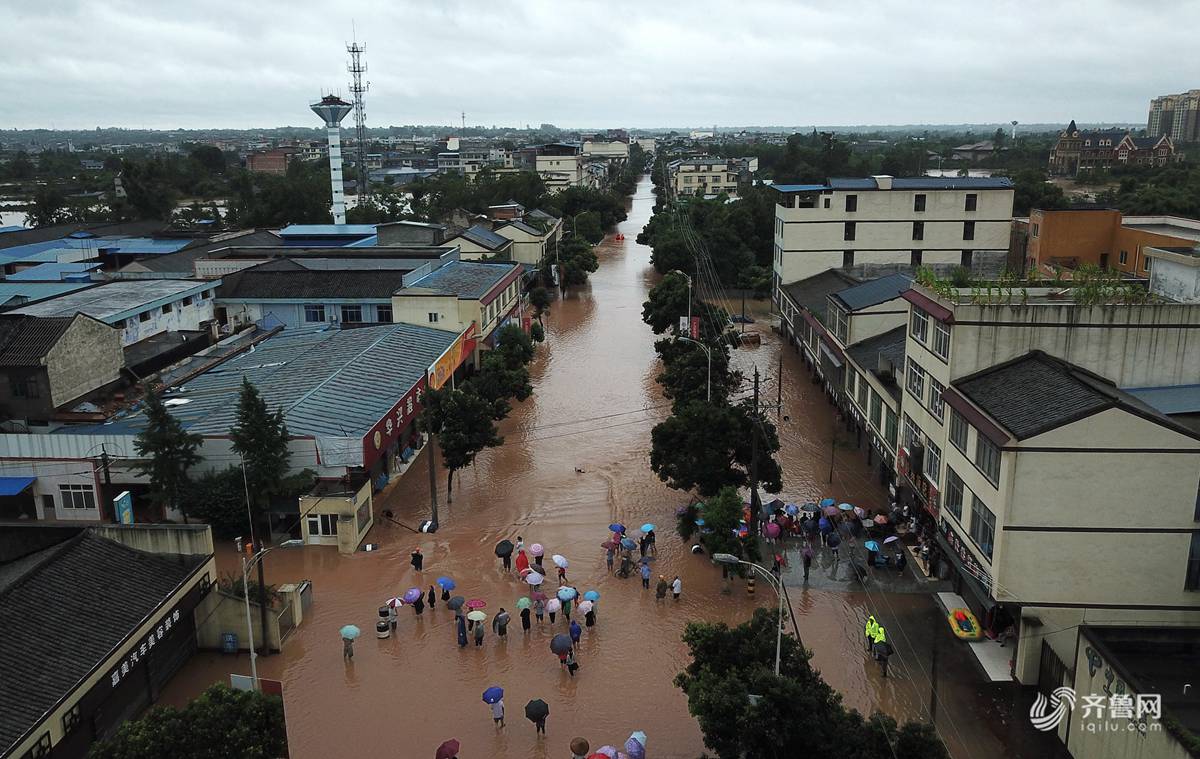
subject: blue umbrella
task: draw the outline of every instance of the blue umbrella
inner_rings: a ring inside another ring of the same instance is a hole
[[[814,503],[809,502],[804,504],[801,508],[801,510],[807,513],[815,513],[819,511],[819,507]]]
[[[877,552],[881,550],[878,542],[872,540],[864,542],[864,548],[869,551],[873,551]]]
[[[599,600],[601,596],[599,592],[595,590],[589,590],[583,595],[584,600],[590,601],[594,602]]]
[[[485,690],[482,695],[482,699],[485,703],[494,704],[503,698],[504,692],[502,688],[497,686],[492,686]]]
[[[818,504],[823,508],[835,505],[836,502],[835,499],[826,497],[822,499]]]
[[[562,587],[558,589],[557,594],[558,598],[563,601],[569,601],[574,599],[579,594],[573,587]]]
[[[341,637],[351,640],[357,639],[361,633],[360,629],[354,625],[345,625],[340,630]]]
[[[824,532],[828,532],[831,528],[831,525],[828,518],[823,516],[819,519],[818,524],[819,529]]]
[[[652,523],[645,523],[640,528],[642,532],[650,532],[655,530],[656,526]]]
[[[456,588],[456,584],[451,577],[442,576],[437,578],[436,583],[444,590],[452,590]]]
[[[609,531],[616,533],[623,533],[627,530],[624,525],[619,523],[613,523],[609,525]]]
[[[844,511],[852,511],[854,507],[848,503],[842,503],[838,505],[839,510]]]
[[[799,513],[799,507],[794,503],[790,503],[785,506],[785,513],[793,516]]]
[[[694,520],[696,526],[699,526],[703,527],[705,525],[705,521],[703,517],[698,517]]]
[[[636,542],[629,538],[622,538],[620,545],[623,548],[631,550],[637,547]]]

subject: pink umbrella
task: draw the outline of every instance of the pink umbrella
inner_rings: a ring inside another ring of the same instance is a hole
[[[547,597],[544,593],[539,590],[536,590],[531,593],[531,598],[534,600],[539,600],[546,601]]]
[[[546,608],[548,612],[554,612],[556,613],[561,610],[562,606],[561,601],[556,598],[552,598],[546,602]]]
[[[779,524],[772,522],[770,522],[765,525],[765,532],[768,538],[776,538],[780,535],[781,531]]]
[[[585,614],[591,611],[594,607],[594,603],[586,600],[579,603],[578,607],[579,611]]]
[[[617,759],[617,754],[618,752],[616,748],[610,745],[606,745],[596,750],[595,754],[601,754],[608,757],[610,759]]]
[[[889,521],[887,516],[881,514],[874,517],[874,523],[878,525],[886,525]]]
[[[826,506],[822,511],[823,514],[827,516],[835,516],[840,512],[836,506]]]
[[[532,556],[538,557],[544,555],[544,547],[539,543],[535,543],[530,546],[530,552]]]
[[[474,598],[476,599],[471,599],[466,602],[465,605],[468,609],[481,609],[486,607],[486,603],[483,599]]]

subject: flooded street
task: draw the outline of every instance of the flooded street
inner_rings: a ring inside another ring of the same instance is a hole
[[[650,428],[669,411],[656,384],[655,337],[641,320],[642,303],[656,279],[647,248],[633,242],[654,205],[648,178],[639,185],[629,218],[618,228],[626,240],[607,239],[598,250],[600,267],[588,284],[554,303],[545,318],[547,339],[531,368],[535,392],[502,423],[505,445],[485,452],[455,483],[453,504],[445,504],[445,474],[439,469],[441,530],[424,536],[377,517],[386,508],[411,526],[428,517],[428,472],[423,458],[376,500],[377,523],[367,539],[382,550],[345,557],[328,547],[279,550],[265,560],[268,583],[313,581],[314,603],[279,655],[259,659],[259,673],[284,682],[289,737],[293,757],[377,756],[431,757],[442,740],[460,739],[463,757],[562,757],[577,734],[596,746],[621,745],[634,729],[647,732],[650,757],[698,757],[703,751],[702,735],[672,677],[687,663],[680,634],[688,620],[742,621],[758,603],[775,604],[766,583],[751,597],[738,585],[730,595],[721,593],[720,575],[705,557],[693,556],[674,532],[674,509],[688,498],[665,487],[649,469]],[[881,708],[899,719],[928,719],[931,645],[940,643],[938,728],[956,757],[1016,756],[1005,739],[1006,690],[985,690],[927,594],[884,594],[801,587],[789,577],[789,592],[805,644],[815,651],[814,663],[850,706],[866,711]],[[781,431],[785,500],[813,500],[826,494],[876,509],[886,497],[860,451],[836,449],[833,484],[828,483],[834,413],[792,349],[784,347],[761,317],[762,346],[736,351],[736,364],[748,373],[755,364],[764,377],[763,402],[776,402],[779,352],[784,353]],[[598,589],[597,626],[584,629],[577,675],[571,679],[548,648],[551,635],[567,630],[562,619],[523,635],[514,602],[527,592],[515,573],[504,573],[492,550],[498,541],[518,537],[571,559],[567,580],[581,591]],[[482,648],[457,646],[452,613],[441,604],[419,616],[401,608],[398,634],[384,641],[373,637],[377,606],[413,585],[427,589],[442,574],[458,582],[455,594],[486,600],[490,626]],[[682,599],[660,602],[636,580],[608,575],[601,545],[613,520],[635,527],[648,520],[660,526],[655,573],[683,579]],[[181,704],[208,684],[249,670],[248,658],[202,652],[174,679],[163,700]],[[859,644],[866,607],[898,629],[892,676],[884,680]],[[504,687],[508,727],[498,732],[480,693],[491,684]],[[538,740],[522,710],[534,697],[549,703],[548,737]],[[362,629],[352,666],[343,664],[338,628],[351,622]],[[514,615],[506,641],[491,633],[490,619],[503,606]],[[424,573],[409,567],[409,553],[418,545],[425,555]],[[231,549],[217,556],[224,572],[234,572],[238,559]]]

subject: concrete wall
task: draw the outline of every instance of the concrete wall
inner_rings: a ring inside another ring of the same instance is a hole
[[[286,328],[342,323],[341,310],[342,305],[360,306],[363,317],[362,323],[383,322],[391,323],[392,319],[381,319],[378,310],[379,306],[389,307],[391,300],[373,300],[319,299],[303,303],[283,301],[260,301],[256,302],[221,299],[218,304],[226,309],[227,317],[232,324],[242,325],[259,321],[270,315],[284,324]],[[325,309],[323,321],[307,321],[305,307],[308,305],[322,305]]]
[[[200,649],[221,650],[223,633],[237,634],[239,650],[249,650],[249,640],[248,629],[252,631],[255,648],[259,647],[264,639],[260,606],[252,599],[250,605],[251,625],[247,627],[245,604],[244,599],[215,588],[209,599],[211,607],[204,616],[203,624],[198,610],[197,644]],[[281,639],[278,617],[281,607],[268,609],[266,638],[269,649],[273,651],[281,651]],[[240,573],[236,573],[238,583],[241,579]]]
[[[463,323],[458,298],[447,295],[399,295],[393,295],[393,322],[404,323],[452,331],[461,332],[471,320]],[[430,320],[429,313],[437,313],[437,322]]]
[[[503,226],[495,229],[495,233],[513,241],[510,258],[514,261],[535,267],[540,265],[545,254],[546,242],[546,237],[531,235],[513,226]]]
[[[104,524],[91,529],[100,536],[142,551],[161,554],[182,555],[211,555],[214,550],[211,528],[205,525],[144,524],[140,525],[122,525]]]
[[[299,507],[301,515],[336,515],[338,519],[337,536],[324,536],[309,532],[308,517],[301,520],[302,538],[308,544],[336,546],[341,554],[353,554],[373,524],[373,516],[371,483],[367,480],[355,493],[311,495],[301,497]],[[360,520],[360,511],[364,519]]]
[[[851,313],[849,327],[849,344],[852,345],[881,334],[907,323],[909,311],[907,301],[898,297],[883,303]]]
[[[52,404],[58,408],[90,392],[118,379],[124,363],[120,333],[111,327],[97,320],[81,316],[76,318],[59,340],[45,356]]]
[[[1030,227],[1027,257],[1032,264],[1044,264],[1056,259],[1075,259],[1080,263],[1099,265],[1103,254],[1108,254],[1108,266],[1128,270],[1118,264],[1116,252],[1113,248],[1116,231],[1120,225],[1121,215],[1120,211],[1107,209],[1085,210],[1046,210],[1034,209],[1030,214],[1029,223]]]
[[[1182,257],[1170,254],[1154,254],[1150,275],[1150,291],[1155,294],[1175,301],[1187,303],[1200,303],[1200,267],[1195,257],[1187,256],[1187,261],[1177,260]]]
[[[161,305],[142,312],[147,316],[144,322],[141,314],[135,314],[112,326],[121,330],[122,344],[127,346],[164,331],[181,330],[199,330],[202,322],[211,321],[214,317],[214,292],[219,282],[214,282],[211,288],[195,295],[181,296],[170,303],[171,311],[164,313]],[[184,300],[189,300],[188,304],[184,305]]]

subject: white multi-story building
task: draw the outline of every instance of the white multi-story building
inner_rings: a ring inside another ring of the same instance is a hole
[[[1012,217],[1013,187],[1008,178],[899,178],[877,176],[858,179],[831,179],[826,184],[773,186],[781,194],[776,207],[773,274],[777,303],[779,286],[837,267],[867,264],[972,266],[987,260],[1003,259],[1007,255]]]
[[[758,167],[758,158],[697,157],[673,162],[668,166],[671,185],[676,195],[694,195],[709,196],[723,194],[736,195],[739,183],[749,180]]]

